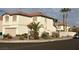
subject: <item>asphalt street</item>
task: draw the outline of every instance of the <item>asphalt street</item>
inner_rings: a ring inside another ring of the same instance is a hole
[[[0,50],[79,50],[79,39],[68,39],[70,40],[66,40],[56,41],[50,42],[46,42],[42,43],[44,42],[38,43],[0,43]]]

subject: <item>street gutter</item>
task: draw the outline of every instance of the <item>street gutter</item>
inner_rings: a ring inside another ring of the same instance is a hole
[[[44,40],[46,39],[40,40],[0,40],[0,43],[37,43],[50,42],[63,40],[68,40],[72,38],[56,38],[58,39],[54,38],[56,39],[48,39]]]

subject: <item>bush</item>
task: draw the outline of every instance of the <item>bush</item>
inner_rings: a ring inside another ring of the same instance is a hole
[[[45,39],[49,39],[50,37],[48,32],[43,32],[41,36],[41,37]]]
[[[16,39],[20,40],[24,40],[24,37],[21,35],[16,35]]]
[[[5,35],[3,35],[3,39],[5,40],[8,39],[6,40],[11,39],[13,38],[11,35],[7,34]]]
[[[58,38],[59,37],[59,33],[53,32],[52,35],[53,38]]]
[[[21,35],[25,38],[27,38],[28,35],[25,33]]]
[[[21,35],[19,38],[19,40],[24,40],[24,37]]]
[[[29,38],[30,39],[39,39],[39,33],[35,31],[31,31]]]
[[[39,33],[38,32],[34,32],[33,36],[35,40],[36,39],[39,39]]]
[[[21,35],[16,35],[16,38],[20,40],[23,40],[27,38],[27,34],[25,33]]]

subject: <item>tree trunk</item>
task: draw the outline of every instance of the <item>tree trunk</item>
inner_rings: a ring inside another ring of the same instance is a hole
[[[63,28],[65,32],[65,24],[64,26],[65,22],[65,13],[63,13]]]
[[[67,27],[68,25],[68,18],[67,20],[68,16],[68,13],[66,13],[66,31],[68,31]]]

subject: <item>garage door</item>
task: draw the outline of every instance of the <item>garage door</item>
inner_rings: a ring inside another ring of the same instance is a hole
[[[5,34],[10,34],[11,36],[15,36],[16,34],[16,28],[6,28],[5,30]]]

